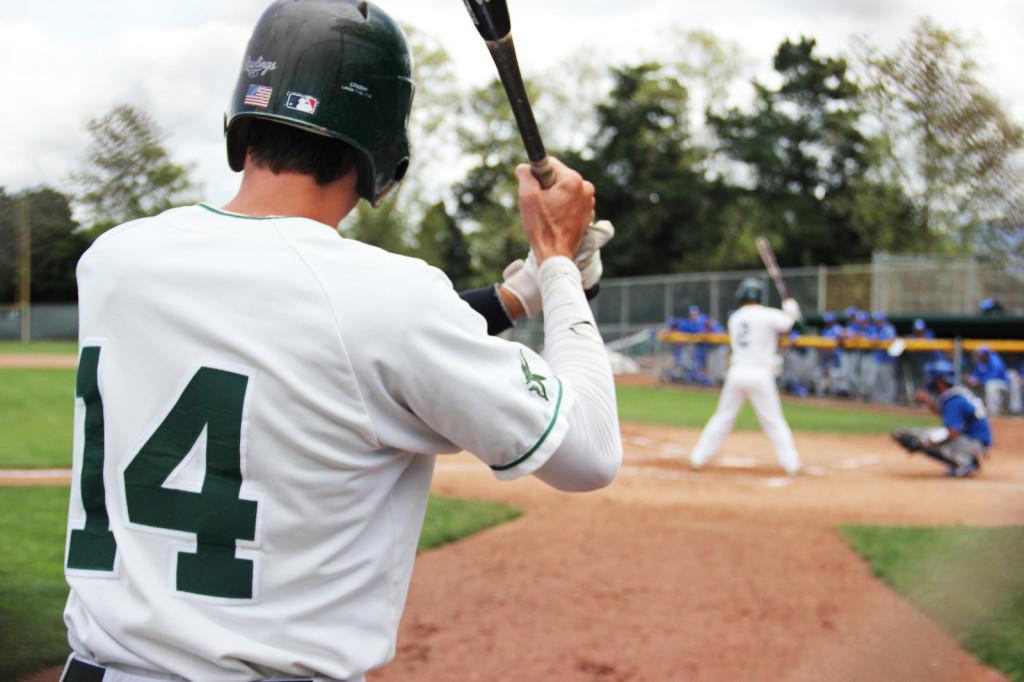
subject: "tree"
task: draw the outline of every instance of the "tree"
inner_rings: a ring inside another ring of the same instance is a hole
[[[477,285],[497,281],[508,262],[525,256],[529,248],[519,219],[517,183],[513,171],[517,165],[526,161],[526,155],[505,92],[496,79],[470,92],[457,128],[459,146],[464,157],[472,164],[462,180],[454,188],[455,218],[465,230]],[[605,78],[594,71],[593,64],[577,54],[569,57],[554,72],[558,75],[541,79],[526,78],[526,86],[549,153],[562,158],[576,158],[564,148],[589,143],[593,137],[593,119],[594,103],[603,100]]]
[[[688,93],[686,88],[663,64],[651,63],[612,69],[614,84],[608,99],[597,107],[598,132],[591,145],[581,153],[568,155],[567,160],[595,184],[597,191],[597,214],[616,223],[617,233],[614,247],[602,254],[608,276],[625,276],[670,272],[699,262],[697,254],[705,253],[715,240],[717,230],[707,211],[708,187],[695,168],[704,157],[704,151],[690,143],[688,120]]]
[[[913,29],[909,38],[886,54],[863,41],[858,49],[878,118],[887,138],[890,163],[900,173],[905,189],[913,201],[923,230],[945,236],[961,247],[974,248],[976,234],[987,227],[1005,225],[1009,228],[1024,226],[1024,201],[1020,200],[1024,174],[1013,160],[1024,148],[1024,131],[1007,113],[978,78],[979,69],[971,45],[955,32],[945,30],[924,18]]]
[[[461,150],[474,164],[454,190],[456,204],[455,219],[466,226],[473,266],[477,276],[475,284],[498,281],[505,266],[510,262],[525,255],[530,247],[521,228],[518,210],[518,190],[513,170],[517,164],[525,161],[525,155],[507,98],[499,82],[494,80],[472,92],[469,98],[468,115],[458,127]],[[528,81],[532,101],[538,101],[538,94]]]
[[[437,180],[451,163],[452,150],[456,148],[456,122],[462,110],[462,98],[450,56],[441,43],[429,34],[407,25],[405,29],[414,58],[414,80],[418,85],[409,121],[411,160],[407,176],[379,208],[375,209],[366,202],[360,202],[354,213],[343,225],[341,231],[347,236],[398,254],[421,256],[417,245],[420,240],[418,226],[423,225],[430,207],[447,188],[438,186]]]
[[[416,255],[432,265],[442,270],[449,278],[457,290],[468,288],[472,284],[474,279],[469,247],[467,240],[457,223],[449,214],[443,202],[438,202],[427,211],[419,229]]]
[[[845,59],[816,56],[814,39],[802,38],[799,42],[783,41],[774,57],[774,67],[781,77],[781,85],[774,90],[755,82],[756,97],[753,111],[746,113],[733,109],[722,115],[709,114],[709,121],[719,138],[722,152],[748,169],[752,178],[743,230],[772,236],[783,265],[810,265],[867,259],[875,248],[911,243],[915,237],[910,206],[897,187],[875,171],[878,155],[876,144],[858,129],[862,114],[860,90],[848,75]],[[758,210],[749,210],[752,201]]]
[[[438,185],[438,179],[443,178],[452,164],[452,155],[457,146],[457,122],[463,111],[463,96],[451,57],[440,41],[426,32],[407,26],[406,31],[413,56],[413,76],[417,86],[409,123],[409,133],[412,153],[409,171],[396,196],[391,199],[401,205],[401,212],[408,216],[410,239],[417,223],[424,213],[449,188]]]
[[[121,104],[102,117],[90,120],[86,126],[93,140],[86,154],[83,168],[72,177],[81,189],[76,201],[87,211],[92,222],[114,224],[155,214],[184,202],[195,188],[189,177],[189,169],[172,161],[162,142],[164,136],[153,118],[137,108]]]
[[[87,235],[78,230],[78,223],[73,220],[69,198],[50,187],[40,187],[11,196],[0,187],[0,301],[15,301],[17,294],[17,251],[16,247],[18,200],[24,198],[28,203],[32,245],[31,252],[31,289],[33,302],[72,302],[78,299],[75,272],[77,262],[91,241]]]
[[[411,231],[406,218],[394,196],[390,197],[377,208],[373,208],[370,203],[362,201],[358,204],[354,213],[341,227],[341,233],[348,237],[398,254],[409,255],[413,254],[413,247],[409,240]]]
[[[717,110],[727,100],[731,86],[748,67],[748,62],[741,47],[737,43],[722,40],[710,32],[673,26],[668,31],[664,43],[668,45],[670,57],[667,61],[668,68],[688,89],[692,98],[698,97],[706,104],[701,109]]]

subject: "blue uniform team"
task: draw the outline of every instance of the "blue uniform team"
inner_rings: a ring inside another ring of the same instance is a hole
[[[840,315],[825,311],[818,337],[837,341],[835,347],[810,348],[793,345],[785,352],[780,374],[780,388],[796,396],[815,395],[858,399],[880,404],[894,404],[898,399],[912,400],[913,387],[910,375],[898,376],[898,351],[891,354],[885,349],[842,348],[840,342],[857,340],[892,341],[898,338],[897,331],[884,312],[876,311],[871,314],[851,305]],[[981,395],[989,415],[1024,412],[1024,365],[1019,372],[1010,370],[1000,355],[991,348],[983,345],[972,354],[964,384]],[[726,347],[718,343],[674,344],[674,364],[662,377],[667,380],[706,386],[721,384],[728,363]],[[723,332],[721,324],[692,304],[686,317],[669,319],[668,329],[693,334]],[[909,365],[903,364],[905,373],[913,366],[919,372],[922,363],[950,359],[942,350],[914,351]],[[905,339],[934,339],[935,335],[923,319],[917,318]],[[793,331],[789,340],[798,339],[801,332]],[[901,382],[907,393],[901,396]]]
[[[942,418],[942,426],[938,428],[914,429],[895,429],[892,434],[893,438],[911,453],[921,452],[946,466],[948,476],[959,478],[971,476],[980,470],[981,460],[993,445],[992,431],[984,404],[970,389],[957,383],[955,368],[947,359],[930,361],[925,367],[925,377],[928,389],[918,390],[917,399]]]

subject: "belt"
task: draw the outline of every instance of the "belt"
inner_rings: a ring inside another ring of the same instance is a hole
[[[104,668],[80,661],[76,658],[71,658],[67,665],[61,678],[60,682],[102,682],[104,676],[106,672]]]
[[[59,682],[103,682],[106,669],[100,666],[82,661],[75,657],[72,657],[67,666]],[[312,680],[289,680],[286,682],[312,682]]]

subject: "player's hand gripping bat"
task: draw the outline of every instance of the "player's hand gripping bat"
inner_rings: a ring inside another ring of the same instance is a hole
[[[770,244],[764,236],[756,238],[756,245],[763,263],[769,275],[773,281],[783,301],[790,298],[787,288],[784,281],[773,250]]]
[[[463,0],[481,36],[485,41],[495,63],[502,83],[510,102],[530,163],[532,172],[542,188],[547,189],[555,183],[554,172],[549,161],[522,78],[512,38],[510,18],[506,0]]]

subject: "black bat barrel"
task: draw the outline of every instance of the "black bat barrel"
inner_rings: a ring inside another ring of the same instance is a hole
[[[508,35],[511,31],[510,17],[507,5],[505,0],[463,0],[480,34],[485,41],[497,41]]]

